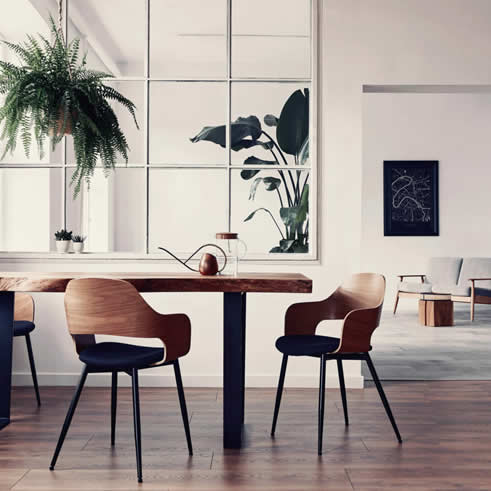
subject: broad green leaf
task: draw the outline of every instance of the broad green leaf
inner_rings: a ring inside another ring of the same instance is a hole
[[[233,127],[246,126],[248,129],[249,135],[253,140],[257,140],[261,135],[262,129],[260,121],[256,116],[252,115],[246,117],[240,117],[231,124],[232,129]],[[234,141],[234,139],[231,140]]]
[[[253,200],[255,199],[255,195],[259,184],[260,184],[263,179],[261,178],[256,178],[253,182],[251,186],[249,196],[249,200]]]
[[[307,88],[303,92],[300,90],[295,91],[288,99],[283,107],[278,121],[277,130],[277,140],[280,147],[285,153],[292,155],[297,155],[302,145],[308,136],[309,128],[309,92]]]
[[[255,214],[259,211],[263,211],[267,213],[270,217],[274,224],[278,230],[282,238],[284,239],[284,235],[279,226],[278,223],[272,214],[271,211],[266,208],[262,207],[257,209],[248,215],[244,220],[244,222],[248,221],[253,218]]]
[[[262,210],[263,211],[267,212],[267,213],[271,214],[271,213],[268,209],[264,208],[258,208],[249,214],[244,220],[244,222],[251,220],[257,212]]]
[[[226,140],[225,125],[215,126],[216,127],[208,126],[203,127],[201,131],[195,136],[190,139],[191,142],[194,143],[201,141],[209,141],[217,144],[223,147],[227,146],[226,145]]]
[[[283,239],[279,241],[280,247],[280,248],[282,252],[289,252],[290,248],[294,245],[295,241],[291,239]]]
[[[268,115],[264,116],[264,122],[267,126],[274,127],[278,125],[278,118],[275,116],[270,114],[266,114]]]
[[[281,184],[281,179],[269,176],[262,179],[265,185],[265,189],[268,191],[273,191],[277,189]]]
[[[278,163],[275,161],[269,160],[265,160],[258,158],[254,156],[249,156],[251,157],[246,158],[243,163],[245,165],[275,165]]]
[[[272,248],[269,252],[272,253],[308,253],[308,244],[304,245],[300,244],[295,240],[289,239],[280,240],[280,245]]]
[[[303,165],[304,165],[308,162],[309,158],[309,138],[307,137],[303,143],[298,153],[297,158],[298,164]]]
[[[241,178],[245,180],[249,180],[256,175],[261,172],[261,169],[243,169],[240,174]]]
[[[250,156],[244,160],[244,165],[275,165],[278,163],[275,161],[263,160],[253,156]],[[250,169],[243,169],[240,174],[244,180],[248,180],[258,174],[262,170]]]
[[[306,245],[298,244],[296,241],[295,243],[291,248],[289,252],[300,253],[308,253],[309,251],[309,247],[307,243]]]
[[[303,223],[306,219],[309,211],[309,184],[305,184],[304,190],[303,190],[300,202],[299,208],[299,212],[297,217],[298,221],[298,225],[299,224]]]
[[[308,202],[309,188],[307,183],[304,189],[299,206],[287,207],[280,208],[280,216],[283,222],[287,227],[291,227],[295,228],[306,220],[308,212]]]
[[[260,121],[257,117],[252,115],[248,117],[240,117],[230,125],[231,139],[231,148],[237,151],[243,148],[248,148],[251,146],[258,145],[262,143],[254,143],[261,135],[262,130]],[[209,141],[224,147],[226,146],[226,128],[224,124],[217,126],[205,126],[197,135],[190,139],[193,143],[201,141]],[[243,141],[250,141],[252,144],[244,144]],[[252,140],[243,140],[249,136]]]
[[[274,145],[272,141],[264,142],[257,140],[246,139],[242,139],[234,143],[231,148],[235,151],[239,151],[243,149],[247,149],[256,146],[260,146],[266,150],[270,150]]]
[[[299,213],[299,207],[282,207],[284,208],[280,208],[280,216],[284,224],[288,227],[292,227],[296,225],[298,213]]]
[[[277,189],[281,184],[281,180],[274,177],[269,176],[264,178],[256,178],[253,182],[250,189],[249,200],[254,200],[257,189],[262,180],[267,191],[273,191]]]

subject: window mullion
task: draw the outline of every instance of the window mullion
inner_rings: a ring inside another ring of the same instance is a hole
[[[62,208],[62,228],[67,229],[67,161],[67,136],[64,136],[62,140],[62,180],[61,200]],[[63,19],[63,24],[65,35],[65,43],[68,43],[68,37],[69,1],[67,0],[61,0],[65,4],[62,5],[64,18]],[[50,233],[54,233],[54,231],[50,231]]]
[[[149,82],[150,71],[149,67],[150,45],[150,0],[146,0],[145,3],[146,14],[145,19],[146,43],[145,49],[144,72],[145,76],[144,89],[144,143],[145,181],[145,244],[144,248],[145,254],[149,254],[149,237],[150,233],[149,228],[150,184],[149,151],[149,93],[150,89]]]
[[[231,114],[232,110],[231,106],[232,90],[231,82],[232,72],[231,62],[232,42],[231,24],[232,20],[232,0],[227,0],[227,51],[226,49],[227,57],[227,116],[226,120],[227,124],[226,129],[227,167],[227,181],[228,185],[227,196],[228,197],[227,204],[227,209],[228,231],[231,231],[231,224],[232,198],[231,194],[232,190],[232,179],[231,156]]]

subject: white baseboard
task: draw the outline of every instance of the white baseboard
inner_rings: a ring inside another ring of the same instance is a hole
[[[39,386],[75,386],[79,379],[81,373],[59,373],[41,372],[37,374]],[[139,377],[140,385],[144,387],[171,387],[175,386],[174,374],[165,375],[146,373],[142,370]],[[222,387],[222,377],[215,375],[184,375],[183,380],[185,387]],[[314,375],[296,375],[286,376],[285,387],[296,388],[318,388],[318,374]],[[251,388],[276,388],[278,381],[278,376],[264,375],[251,375],[246,377],[246,387]],[[109,374],[91,374],[87,379],[87,386],[103,387],[110,386],[111,379]],[[12,374],[12,382],[14,386],[27,386],[32,385],[31,373],[24,373],[18,372]],[[345,377],[346,388],[363,388],[363,375],[350,375]],[[326,379],[326,387],[331,388],[339,387],[338,377],[328,377]],[[119,385],[125,387],[130,386],[130,378],[126,376],[120,376]]]

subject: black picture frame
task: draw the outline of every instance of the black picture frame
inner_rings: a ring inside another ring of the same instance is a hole
[[[384,183],[384,236],[439,236],[439,210],[438,161],[429,161],[383,161]]]

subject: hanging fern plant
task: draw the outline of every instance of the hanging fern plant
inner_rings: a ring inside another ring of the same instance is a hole
[[[88,69],[86,65],[86,54],[79,60],[80,39],[75,39],[66,45],[61,27],[61,6],[60,2],[60,20],[58,28],[50,15],[51,41],[40,35],[38,40],[28,34],[27,41],[17,44],[2,42],[20,58],[21,66],[0,60],[0,92],[4,97],[3,105],[0,109],[0,138],[4,144],[1,159],[14,150],[20,137],[28,159],[33,137],[36,142],[42,159],[46,139],[50,137],[53,151],[67,133],[72,135],[76,162],[76,168],[71,182],[74,186],[74,199],[79,192],[84,181],[89,185],[99,160],[106,174],[114,168],[119,154],[128,162],[129,146],[110,102],[120,103],[130,112],[138,129],[134,103],[112,87],[104,84],[104,79],[113,78],[111,74]]]

